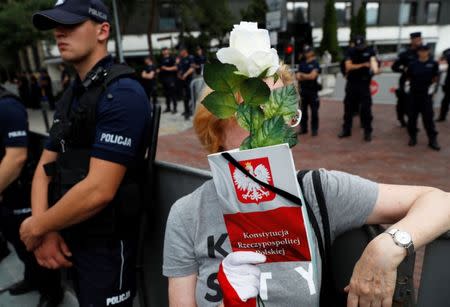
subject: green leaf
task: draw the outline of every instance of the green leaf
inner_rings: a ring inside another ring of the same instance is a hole
[[[268,68],[267,68],[261,73],[260,74],[257,78],[262,79],[266,78],[268,72],[270,68],[269,66]]]
[[[238,107],[236,115],[237,120],[239,125],[246,130],[251,132],[255,131],[260,128],[264,120],[264,115],[262,111],[259,107],[252,106],[245,103],[241,103]]]
[[[288,143],[290,148],[294,147],[298,142],[297,135],[297,133],[294,128],[290,127],[287,127],[285,137],[285,139],[283,143]]]
[[[251,136],[247,136],[249,137],[245,138],[240,147],[240,150],[243,150],[252,149],[251,142],[252,144],[252,138]]]
[[[270,146],[272,145],[281,144],[285,141],[286,131],[287,126],[282,116],[278,116],[264,121],[260,129],[256,133],[253,137],[252,144],[252,148]]]
[[[268,86],[265,82],[258,78],[250,78],[241,83],[240,92],[243,98],[245,103],[255,106],[260,106],[258,105],[264,104],[268,102],[270,97],[270,90]]]
[[[277,82],[280,78],[279,74],[277,73],[275,73],[273,77],[274,79],[274,84],[277,83]]]
[[[233,95],[231,94],[220,92],[212,92],[202,101],[203,105],[213,114],[217,117],[223,119],[229,118],[234,115],[237,110],[238,106]]]
[[[216,62],[209,63],[205,65],[204,74],[204,79],[207,85],[212,89],[219,92],[236,93],[239,89],[240,85],[247,77],[235,73],[238,69],[233,65],[229,64],[225,64],[215,61]]]
[[[264,113],[266,120],[276,116],[283,116],[285,121],[289,121],[297,114],[298,104],[298,98],[295,87],[292,83],[291,85],[280,88],[273,91],[271,93],[270,99],[268,103],[264,105]]]

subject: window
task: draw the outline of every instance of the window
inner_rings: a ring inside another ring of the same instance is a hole
[[[417,16],[417,2],[408,2],[400,5],[400,23],[403,24],[416,24]]]
[[[308,22],[308,13],[309,3],[305,1],[289,1],[286,3],[287,9],[287,19],[289,23],[304,23]]]
[[[335,5],[337,20],[338,25],[342,26],[346,26],[350,24],[350,22],[352,15],[352,2],[346,1],[348,2],[336,2]]]
[[[440,4],[439,2],[429,2],[427,3],[426,14],[426,23],[429,24],[437,24],[439,20]]]
[[[176,30],[176,11],[173,5],[169,3],[162,3],[160,7],[159,18],[159,31],[163,32]]]
[[[366,24],[369,26],[378,24],[379,17],[379,13],[380,3],[378,2],[367,2],[366,5]]]

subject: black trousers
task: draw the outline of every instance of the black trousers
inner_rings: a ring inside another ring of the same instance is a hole
[[[445,93],[441,103],[441,106],[439,118],[442,119],[446,119],[448,113],[450,102],[450,86],[449,88],[444,90],[444,94]]]
[[[347,132],[351,132],[354,113],[359,109],[362,126],[366,134],[372,133],[372,121],[373,119],[371,107],[372,107],[372,100],[370,92],[370,81],[366,82],[359,82],[347,81],[346,90],[346,94],[344,100],[344,117],[343,130]]]
[[[40,266],[37,262],[33,253],[27,251],[25,246],[20,239],[19,231],[21,223],[28,217],[30,216],[29,208],[17,209],[13,209],[0,205],[0,221],[1,229],[7,241],[9,241],[14,247],[19,258],[24,264],[24,279],[36,286],[42,295],[53,296],[58,296],[62,290],[61,285],[61,278],[59,270],[51,270]]]
[[[74,265],[72,269],[75,289],[80,307],[89,307],[110,306],[131,307],[136,291],[135,278],[136,280],[135,267],[136,243],[132,240],[106,239],[93,239],[89,238],[79,239],[67,238],[64,236],[72,255],[71,260]]]
[[[190,105],[191,95],[191,91],[190,87],[192,79],[193,78],[188,78],[185,80],[180,80],[181,82],[182,95],[184,103],[184,111],[186,115],[190,115],[192,112]]]
[[[317,92],[313,91],[309,92],[310,91],[302,91],[301,96],[301,105],[302,117],[300,125],[301,126],[301,130],[305,132],[308,131],[308,119],[309,121],[308,106],[311,110],[311,131],[318,131],[319,125],[319,119],[318,112],[320,105],[320,101]]]
[[[435,139],[438,133],[435,128],[434,120],[434,116],[432,96],[425,92],[424,93],[420,92],[411,92],[411,101],[409,110],[408,131],[410,137],[416,137],[417,133],[417,122],[419,114],[421,115],[424,127],[427,133],[428,137],[430,141]]]
[[[408,114],[408,104],[409,98],[410,98],[408,94],[404,92],[404,90],[400,88],[399,87],[396,91],[397,101],[396,108],[397,118],[400,123],[406,123]]]
[[[161,80],[162,86],[163,84],[164,95],[166,99],[166,106],[167,110],[171,110],[171,104],[173,108],[176,112],[177,106],[177,98],[176,78],[172,77],[168,77],[170,78],[162,78]]]

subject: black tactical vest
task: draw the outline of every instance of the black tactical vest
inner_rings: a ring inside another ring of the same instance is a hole
[[[99,67],[90,72],[83,83],[82,93],[75,93],[73,87],[70,87],[56,104],[57,112],[61,118],[55,120],[50,131],[50,138],[61,146],[57,161],[44,166],[47,175],[53,177],[49,189],[49,206],[53,205],[60,199],[75,185],[86,177],[89,171],[90,154],[95,136],[97,103],[103,94],[108,99],[113,99],[112,94],[108,93],[108,86],[114,81],[120,78],[130,78],[134,73],[134,69],[124,65],[113,65],[107,69]],[[138,216],[141,202],[141,196],[139,184],[140,177],[138,172],[139,166],[135,165],[129,168],[113,201],[109,204],[99,213],[93,217],[79,224],[72,226],[65,230],[65,234],[75,238],[88,236],[90,238],[101,237],[125,237],[134,233],[136,223],[134,219]],[[72,104],[77,94],[78,105],[73,108]]]

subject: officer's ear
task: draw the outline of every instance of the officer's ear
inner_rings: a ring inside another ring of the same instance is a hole
[[[97,40],[100,42],[104,42],[108,40],[110,33],[110,25],[108,22],[104,22],[97,25]]]

